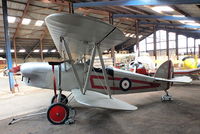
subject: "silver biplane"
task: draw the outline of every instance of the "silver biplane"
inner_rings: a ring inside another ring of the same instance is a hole
[[[68,119],[69,113],[69,109],[67,104],[68,98],[62,94],[62,90],[69,90],[72,94],[77,102],[88,106],[120,110],[136,110],[137,107],[117,99],[112,96],[114,94],[125,94],[143,92],[158,91],[162,90],[167,93],[161,98],[164,100],[170,100],[172,99],[167,90],[169,89],[173,82],[180,82],[189,83],[192,81],[188,76],[173,78],[173,67],[171,61],[167,61],[161,65],[153,77],[126,71],[110,67],[105,67],[101,51],[107,50],[120,43],[124,40],[124,35],[118,28],[90,17],[83,16],[75,14],[57,13],[46,17],[45,22],[56,46],[64,62],[57,62],[41,63],[37,62],[33,63],[25,63],[21,65],[21,69],[23,80],[27,85],[43,88],[54,89],[54,96],[52,99],[52,105],[48,108],[47,116],[49,121],[54,124],[62,124]],[[93,67],[95,56],[99,56],[102,69],[98,69]],[[90,55],[90,59],[86,62],[86,56]]]

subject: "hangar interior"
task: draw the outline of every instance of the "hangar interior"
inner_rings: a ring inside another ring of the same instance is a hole
[[[40,111],[45,111],[50,102],[49,101],[53,94],[53,90],[44,90],[37,88],[26,86],[21,82],[21,76],[15,75],[3,76],[3,73],[14,66],[21,65],[28,62],[38,62],[61,61],[62,59],[57,49],[45,23],[45,19],[49,14],[59,13],[78,14],[84,16],[88,16],[100,21],[113,25],[123,32],[125,39],[119,44],[103,52],[104,56],[104,61],[106,65],[116,66],[121,64],[117,67],[123,69],[138,56],[143,56],[150,57],[156,69],[166,60],[172,60],[176,69],[180,69],[183,67],[180,63],[184,57],[192,57],[194,60],[195,67],[183,69],[198,69],[199,65],[198,59],[200,55],[200,0],[158,0],[133,0],[135,1],[127,0],[2,0],[0,6],[0,67],[1,72],[0,81],[1,88],[0,89],[0,105],[6,108],[0,109],[0,128],[1,132],[8,134],[17,131],[17,133],[57,133],[71,132],[80,133],[81,130],[84,133],[133,133],[134,130],[137,133],[200,133],[200,118],[199,114],[200,110],[200,105],[199,80],[193,80],[191,84],[175,84],[170,92],[176,96],[173,101],[169,103],[161,103],[159,97],[163,94],[160,91],[153,93],[130,94],[126,96],[120,95],[115,97],[136,105],[140,108],[136,111],[119,111],[85,107],[72,101],[72,105],[77,109],[76,122],[74,126],[61,126],[54,128],[46,119],[45,115],[38,116],[33,119],[29,119],[22,122],[17,123],[12,126],[7,126],[8,122],[12,117]],[[199,72],[195,72],[195,76],[199,77]],[[28,106],[24,103],[30,101],[30,105]],[[15,130],[19,127],[23,128],[23,130]],[[101,64],[97,58],[96,64]],[[117,59],[117,55],[122,56]],[[113,123],[115,127],[110,126]]]

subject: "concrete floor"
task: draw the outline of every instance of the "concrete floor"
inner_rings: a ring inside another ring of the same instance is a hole
[[[12,118],[7,118],[0,121],[0,134],[64,134],[68,133],[79,134],[145,134],[199,134],[200,132],[200,81],[194,81],[192,85],[176,85],[169,90],[170,94],[173,95],[173,102],[163,103],[160,101],[160,97],[165,93],[163,92],[141,93],[135,94],[114,96],[117,98],[125,101],[131,104],[136,105],[139,109],[135,111],[119,111],[95,108],[90,108],[79,104],[75,102],[72,102],[72,106],[74,106],[76,110],[76,120],[75,124],[69,125],[58,125],[56,126],[49,123],[46,118],[46,115],[42,115],[31,119],[21,121],[9,126],[8,124]],[[11,107],[11,109],[19,107],[24,105],[34,105],[32,106],[21,110],[21,112],[32,109],[36,111],[45,111],[49,104],[52,93],[50,90],[33,89],[22,95],[18,95],[10,98],[12,99],[15,98],[14,102],[15,101],[23,100],[25,102],[18,105],[9,104]],[[9,103],[2,104],[6,101],[0,97],[0,107],[1,105],[0,113],[3,107]],[[39,106],[42,109],[38,109]],[[1,112],[0,117],[1,117],[2,113]],[[6,110],[3,110],[4,113]],[[27,98],[24,96],[28,96]]]

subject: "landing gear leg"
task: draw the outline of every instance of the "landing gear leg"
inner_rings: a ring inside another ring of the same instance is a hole
[[[52,65],[52,67],[54,78],[54,94],[55,94],[51,101],[51,106],[48,108],[47,113],[47,118],[51,123],[56,125],[61,124],[73,124],[75,120],[74,119],[75,114],[75,110],[68,105],[68,100],[69,96],[67,97],[63,94],[62,93],[61,83],[62,79],[61,74],[62,74],[61,63],[64,63],[62,62],[49,62],[50,65]],[[56,81],[54,73],[54,65],[58,65],[59,69],[58,76],[58,95],[56,92]]]
[[[166,95],[163,95],[161,98],[162,103],[163,102],[168,101],[172,101],[173,99],[171,95],[169,95],[167,90],[165,90]]]

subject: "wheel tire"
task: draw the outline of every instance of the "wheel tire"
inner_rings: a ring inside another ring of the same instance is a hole
[[[49,108],[47,112],[47,117],[48,121],[55,125],[64,124],[68,118],[69,116],[69,108],[65,105],[62,103],[55,103],[53,104],[49,107]]]
[[[61,102],[59,103],[67,104],[68,102],[68,98],[63,94],[61,94]],[[57,103],[57,94],[56,96],[54,95],[51,100],[51,104],[56,103]]]
[[[119,84],[120,88],[124,91],[128,91],[131,87],[132,85],[131,81],[127,78],[123,78],[120,82]]]

